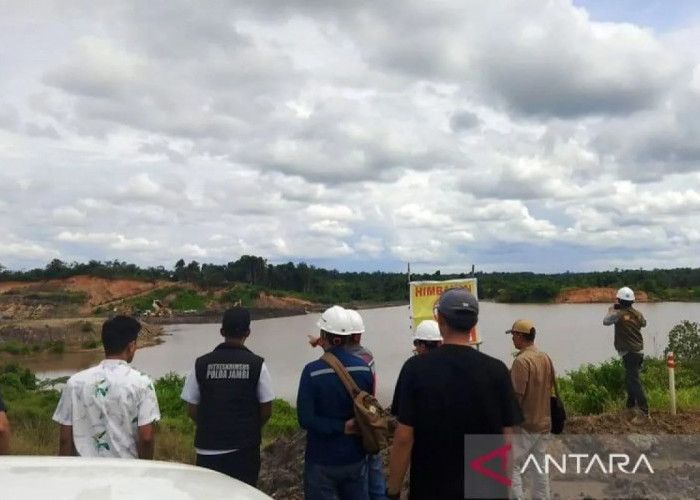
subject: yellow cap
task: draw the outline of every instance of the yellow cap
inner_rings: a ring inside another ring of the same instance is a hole
[[[518,333],[527,335],[535,333],[535,329],[534,324],[531,320],[523,319],[518,319],[513,325],[511,329],[504,332],[507,334]]]

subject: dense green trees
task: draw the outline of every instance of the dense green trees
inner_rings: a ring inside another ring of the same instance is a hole
[[[283,291],[320,302],[378,301],[408,301],[407,275],[402,273],[372,272],[342,272],[318,268],[303,262],[295,263],[272,264],[262,257],[243,254],[238,260],[222,264],[201,264],[196,261],[187,262],[183,259],[178,260],[170,270],[162,266],[143,268],[117,260],[103,262],[92,260],[87,263],[67,263],[54,258],[46,267],[25,271],[11,271],[0,265],[0,280],[30,281],[63,278],[79,275],[89,275],[107,278],[129,278],[193,283],[205,287],[220,287],[242,282],[261,290]],[[654,298],[662,300],[700,300],[700,269],[679,268],[675,269],[633,270],[616,270],[600,272],[547,274],[494,272],[490,273],[476,272],[473,276],[478,277],[479,297],[504,302],[549,302],[567,288],[630,286],[636,290],[646,291]],[[468,277],[467,273],[444,275],[439,270],[431,274],[412,274],[412,280],[443,280]]]

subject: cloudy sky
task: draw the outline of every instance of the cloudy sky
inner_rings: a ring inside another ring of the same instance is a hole
[[[120,259],[144,265],[172,266],[177,259],[227,263],[243,254],[261,255],[274,263],[301,261],[342,270],[404,270],[408,260],[414,269],[456,271],[465,269],[550,271],[697,266],[700,235],[700,3],[660,0],[387,0],[210,0],[203,2],[168,0],[104,2],[0,0],[0,264],[15,269],[43,266],[52,258],[74,261]]]

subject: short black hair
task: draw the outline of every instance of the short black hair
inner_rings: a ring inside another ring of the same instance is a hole
[[[115,355],[124,352],[130,342],[135,341],[141,329],[141,324],[133,317],[122,315],[118,315],[113,318],[108,320],[103,324],[101,337],[104,349],[106,355]]]
[[[422,345],[425,346],[428,350],[432,350],[436,348],[440,347],[440,341],[431,341],[419,339],[415,339],[417,340],[414,340],[414,346]]]
[[[249,310],[245,308],[237,306],[226,310],[222,320],[222,336],[229,338],[243,338],[249,335],[251,318]]]
[[[633,303],[633,301],[624,300],[622,299],[618,299],[619,304],[623,307],[627,308],[632,307]]]
[[[478,315],[474,314],[465,313],[460,315],[448,316],[440,313],[443,317],[446,323],[453,329],[457,331],[467,333],[467,335],[478,322]]]

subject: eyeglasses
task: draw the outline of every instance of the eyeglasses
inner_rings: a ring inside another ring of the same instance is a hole
[[[424,342],[420,340],[416,339],[413,342],[414,347],[418,347],[419,346],[424,345]]]

